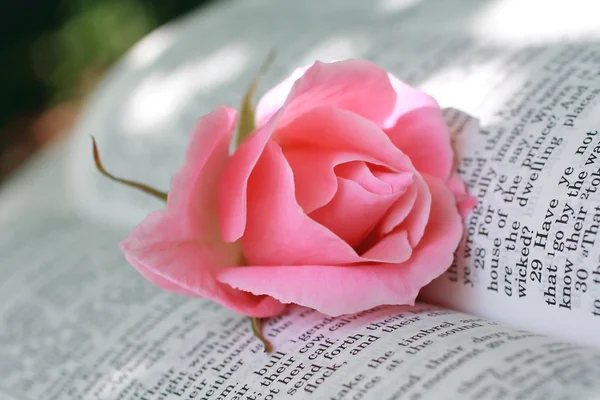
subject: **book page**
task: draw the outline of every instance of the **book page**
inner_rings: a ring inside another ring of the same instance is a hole
[[[197,117],[220,104],[236,105],[268,51],[274,48],[279,52],[277,62],[264,81],[265,89],[281,79],[297,66],[311,61],[355,57],[369,58],[404,80],[431,93],[446,110],[448,122],[457,133],[455,141],[461,155],[459,170],[480,203],[465,222],[466,236],[448,273],[423,292],[425,300],[523,328],[555,335],[600,347],[600,256],[597,235],[600,225],[600,181],[598,100],[600,26],[590,16],[589,2],[494,1],[382,1],[378,2],[344,1],[324,7],[321,1],[281,2],[267,0],[258,2],[232,2],[195,13],[150,35],[124,59],[97,93],[79,127],[72,153],[71,180],[78,203],[90,214],[104,221],[117,220],[132,225],[141,220],[150,209],[163,206],[156,200],[110,182],[96,172],[91,161],[88,134],[96,135],[106,164],[110,171],[166,189],[184,155],[187,137]],[[222,29],[225,20],[231,29]]]
[[[114,244],[124,232],[97,227],[70,215],[22,219],[12,232],[0,231],[0,351],[0,398],[14,400],[107,400],[225,399],[246,400],[291,398],[338,399],[431,399],[450,398],[473,399],[592,399],[600,390],[600,351],[507,327],[486,320],[424,304],[413,307],[383,306],[357,314],[331,318],[308,309],[294,308],[286,315],[268,320],[264,331],[276,349],[271,355],[263,352],[262,344],[252,334],[248,320],[206,300],[181,297],[154,287],[127,264]]]
[[[458,132],[456,139],[460,154],[459,171],[479,203],[465,221],[466,234],[449,271],[424,291],[423,298],[436,303],[514,325],[600,347],[600,190],[600,43],[566,44],[557,51],[553,49],[530,48],[507,54],[502,69],[512,71],[497,81],[494,89],[477,109],[480,125],[455,111],[448,112],[448,119]],[[530,75],[521,71],[537,71]]]
[[[47,213],[64,212],[73,208],[72,200],[67,192],[66,184],[67,146],[66,141],[62,139],[43,149],[0,185],[0,220],[20,215],[30,214],[33,210],[41,215]]]

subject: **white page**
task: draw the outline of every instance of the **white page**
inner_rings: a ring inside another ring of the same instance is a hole
[[[478,196],[479,206],[468,216],[465,226],[467,235],[460,247],[454,264],[447,273],[423,292],[427,300],[527,329],[532,329],[600,347],[600,238],[596,235],[600,228],[600,104],[600,44],[564,45],[557,51],[552,48],[524,50],[506,57],[513,57],[514,72],[501,78],[477,111],[482,118],[482,129],[477,131],[472,123],[459,138],[462,159],[459,168],[473,195]],[[522,71],[538,71],[526,75]]]
[[[484,172],[492,169],[491,189],[505,177],[504,191],[518,174],[517,192],[521,194],[535,170],[518,168],[530,149],[519,145],[520,141],[545,138],[534,158],[550,146],[555,147],[538,178],[525,208],[503,201],[501,195],[489,189],[467,222],[466,230],[488,226],[480,210],[495,209],[488,235],[471,235],[471,253],[484,248],[486,256],[464,258],[465,250],[461,248],[455,267],[425,292],[425,299],[521,327],[600,346],[600,258],[594,234],[588,234],[586,253],[582,252],[584,230],[596,227],[598,195],[592,192],[586,201],[568,201],[569,207],[586,214],[579,226],[574,214],[561,234],[572,236],[576,226],[582,229],[576,250],[552,254],[552,237],[561,227],[553,222],[545,249],[532,245],[501,251],[493,239],[504,241],[514,223],[543,235],[542,221],[551,200],[557,198],[556,209],[564,210],[567,192],[556,184],[567,167],[574,166],[574,176],[587,173],[584,184],[594,190],[595,164],[582,168],[598,142],[586,132],[598,129],[596,85],[598,78],[598,41],[600,25],[593,23],[589,3],[520,1],[377,2],[350,1],[323,7],[322,2],[265,2],[229,3],[188,17],[149,36],[127,56],[100,89],[79,127],[79,133],[97,135],[106,166],[116,172],[167,189],[171,176],[183,158],[187,136],[196,118],[220,103],[235,106],[268,50],[274,47],[279,51],[278,66],[265,78],[265,88],[284,77],[293,67],[317,58],[326,59],[361,57],[372,59],[402,78],[431,92],[443,106],[457,108],[480,120],[481,133],[472,122],[460,138],[464,158],[486,158]],[[89,138],[84,135],[75,141],[71,171],[75,194],[83,208],[103,221],[114,220],[137,223],[149,209],[162,206],[153,199],[108,181],[95,172],[89,154]],[[545,112],[555,115],[557,125],[547,137],[540,133],[550,122],[547,115],[539,122],[526,122],[522,134],[510,136],[512,129],[522,129],[516,122],[532,108],[530,121],[553,99],[539,100],[542,94],[526,99],[527,93],[543,84],[543,90],[566,91],[563,99]],[[477,160],[460,166],[475,195],[486,176],[477,175]],[[486,151],[486,139],[504,132],[494,150]],[[507,147],[504,159],[495,163],[491,158],[504,143]],[[518,268],[519,251],[528,252],[528,268]],[[554,291],[553,304],[545,304],[544,291]],[[583,100],[588,102],[576,118],[570,118]],[[225,20],[231,24],[231,29],[219,29]],[[551,145],[553,137],[562,141],[560,146]],[[577,97],[571,105],[561,106],[573,96]],[[519,287],[525,288],[526,296],[518,297]],[[502,223],[498,211],[509,215]],[[574,127],[560,126],[572,119]],[[499,223],[506,224],[502,230],[492,228]],[[197,41],[197,37],[211,37],[210,41]],[[581,145],[588,146],[577,154]]]
[[[503,398],[590,399],[600,390],[600,351],[512,329],[474,317],[422,304],[412,307],[379,307],[354,316],[328,317],[298,307],[286,316],[270,319],[264,331],[276,347],[272,356],[262,352],[262,345],[252,334],[247,320],[207,301],[174,295],[152,286],[127,265],[114,244],[124,232],[98,228],[70,215],[28,218],[12,232],[0,231],[0,284],[0,397],[20,400],[117,399],[145,400],[172,399],[272,399],[276,398],[481,399]]]
[[[60,140],[39,152],[0,185],[0,225],[2,220],[23,214],[27,214],[34,210],[39,214],[48,213],[63,212],[72,208],[71,198],[67,192],[66,186],[67,144],[65,140]]]

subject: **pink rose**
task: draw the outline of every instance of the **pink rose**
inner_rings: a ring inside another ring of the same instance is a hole
[[[260,102],[256,113],[257,127],[230,157],[228,149],[236,124],[236,111],[223,106],[200,118],[192,134],[183,166],[174,177],[165,210],[150,213],[121,246],[128,260],[145,278],[165,289],[188,295],[208,298],[245,315],[260,317],[279,315],[289,302],[309,307],[332,316],[360,311],[384,304],[412,304],[420,289],[447,269],[463,232],[459,204],[465,212],[472,205],[459,178],[452,172],[453,156],[449,133],[435,99],[403,83],[368,61],[349,60],[335,63],[317,63],[269,91]]]

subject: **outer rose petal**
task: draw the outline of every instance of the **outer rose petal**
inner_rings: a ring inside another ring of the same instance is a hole
[[[464,220],[470,212],[475,206],[478,202],[476,198],[468,194],[467,190],[466,185],[460,177],[458,173],[454,172],[447,184],[450,189],[454,194],[456,199],[459,211]]]
[[[422,173],[426,173],[446,180],[450,177],[453,159],[453,153],[450,143],[450,134],[438,104],[432,97],[417,89],[410,87],[393,76],[389,75],[391,83],[397,94],[396,106],[393,113],[385,123],[386,131],[393,143],[409,157],[417,170]]]
[[[316,62],[309,68],[299,68],[290,77],[267,93],[259,102],[257,109],[257,120],[259,125],[268,121],[287,101],[288,109],[281,122],[281,127],[296,117],[313,108],[325,106],[338,108],[358,114],[372,121],[381,126],[391,113],[396,101],[396,96],[386,72],[375,64],[365,60],[350,59],[342,61],[329,63]]]
[[[256,125],[261,126],[267,122],[272,116],[276,114],[285,102],[294,84],[312,65],[308,65],[306,66],[295,69],[290,76],[276,86],[270,89],[259,101],[256,108],[255,117]]]
[[[228,268],[220,271],[217,279],[236,288],[257,294],[266,294],[275,298],[284,303],[293,303],[312,308],[331,316],[353,313],[384,304],[413,304],[419,290],[433,279],[442,274],[450,264],[462,234],[462,222],[456,208],[454,196],[442,181],[433,177],[425,177],[433,198],[431,217],[425,235],[409,260],[401,264],[373,264],[358,266],[305,265],[301,266],[281,266],[277,268],[261,266],[250,266],[242,268]]]
[[[273,130],[280,115],[275,115],[265,124],[257,129],[244,140],[230,157],[224,170],[217,190],[219,205],[218,213],[223,240],[233,243],[243,235],[246,227],[248,180],[266,146],[270,139]]]
[[[220,239],[216,210],[217,206],[216,189],[221,173],[227,160],[229,143],[235,123],[235,110],[221,107],[206,116],[200,118],[192,135],[184,164],[174,177],[165,209],[151,213],[130,235],[121,245],[127,259],[144,276],[159,287],[183,294],[208,298],[240,313],[255,316],[270,316],[279,314],[285,308],[281,303],[267,296],[257,296],[234,289],[217,281],[214,275],[219,268],[236,265],[240,250],[234,245],[225,243]]]

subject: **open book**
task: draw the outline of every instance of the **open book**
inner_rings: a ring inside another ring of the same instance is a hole
[[[192,14],[148,36],[127,55],[97,90],[71,140],[42,155],[0,192],[0,396],[2,400],[112,399],[116,400],[203,399],[259,400],[274,399],[600,399],[600,90],[600,26],[588,2],[451,0],[256,1],[226,1]],[[106,166],[113,172],[165,189],[183,158],[187,137],[197,117],[224,103],[235,107],[262,60],[273,47],[279,52],[275,69],[266,77],[264,87],[270,87],[302,63],[354,57],[371,59],[400,78],[431,93],[444,108],[460,157],[457,168],[480,203],[465,221],[465,235],[449,271],[425,288],[416,306],[381,306],[358,314],[332,318],[299,307],[266,323],[265,334],[274,343],[275,353],[264,354],[246,319],[210,302],[178,296],[153,287],[128,265],[116,245],[147,212],[162,205],[153,199],[105,180],[92,167],[90,134],[97,138]]]

